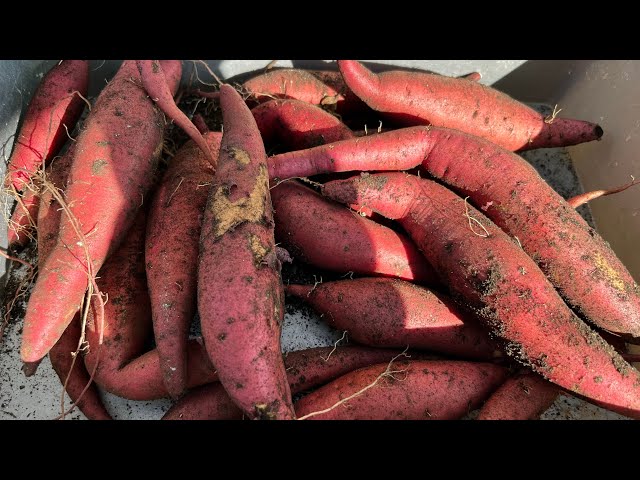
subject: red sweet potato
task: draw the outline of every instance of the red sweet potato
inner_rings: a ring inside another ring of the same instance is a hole
[[[40,201],[40,188],[32,185],[18,198],[12,215],[8,223],[7,241],[8,247],[25,245],[29,240],[33,238],[33,233],[35,229]]]
[[[100,325],[96,325],[97,302],[93,303],[90,310],[86,335],[89,343],[89,352],[84,358],[87,369],[91,372],[96,368],[95,381],[102,388],[121,397],[137,400],[147,400],[169,396],[164,385],[158,350],[143,353],[152,330],[150,301],[147,291],[144,256],[145,212],[140,212],[133,227],[120,247],[107,261],[99,273],[98,286],[109,297],[104,307],[104,343],[99,345]],[[187,365],[187,386],[191,387],[215,380],[213,365],[209,362],[206,352],[198,340],[191,340],[186,347]]]
[[[266,153],[254,118],[240,95],[230,85],[221,85],[220,98],[224,129],[216,173],[205,210],[202,226],[198,272],[198,309],[207,352],[216,368],[221,382],[235,403],[252,419],[289,419],[294,417],[290,391],[281,354],[280,336],[284,312],[284,297],[280,274],[280,263],[276,255],[273,215],[266,164]]]
[[[395,122],[404,125],[428,124],[455,129],[485,138],[511,151],[545,147],[556,147],[573,145],[599,139],[603,133],[601,126],[585,121],[556,118],[546,118],[538,112],[491,87],[475,82],[421,72],[391,71],[375,74],[359,62],[352,60],[339,60],[338,65],[348,87],[369,106]]]
[[[631,416],[640,417],[640,374],[570,310],[532,259],[526,255],[519,245],[481,213],[452,192],[432,181],[401,173],[390,173],[332,182],[324,185],[323,194],[345,203],[362,203],[387,216],[398,220],[457,298],[474,310],[496,338],[503,341],[506,353],[557,385],[579,394],[604,407]]]
[[[211,165],[215,166],[216,160],[216,155],[210,151],[207,143],[204,139],[202,134],[190,119],[179,109],[174,100],[175,89],[169,85],[165,76],[161,63],[157,60],[136,60],[136,64],[141,78],[142,84],[147,93],[162,111],[196,143],[206,156]]]
[[[197,270],[201,221],[214,173],[214,169],[204,153],[193,141],[188,141],[174,156],[152,200],[147,227],[145,247],[146,269],[156,345],[161,364],[165,384],[172,397],[177,398],[185,391],[187,379],[187,364],[186,349],[189,327],[196,312],[196,277],[193,273]],[[220,132],[208,132],[202,137],[217,160],[221,137]]]
[[[364,368],[348,373],[304,397],[295,404],[296,414],[301,419],[308,415],[325,410],[328,412],[307,417],[316,420],[440,420],[460,418],[477,406],[507,377],[506,368],[491,364],[456,361],[397,361],[390,365],[386,363]]]
[[[390,360],[400,352],[393,350],[349,346],[336,348],[330,347],[321,347],[291,352],[283,357],[292,394],[299,393],[323,384],[352,370]],[[220,384],[215,383],[196,388],[180,400],[164,415],[163,420],[234,420],[243,418],[241,410],[237,408],[224,389]]]
[[[30,298],[25,317],[21,350],[22,360],[28,362],[36,361],[44,356],[60,337],[80,306],[87,288],[90,274],[96,274],[111,251],[115,250],[129,229],[144,198],[151,186],[162,146],[164,123],[163,114],[146,95],[140,84],[140,77],[134,61],[125,61],[114,78],[102,91],[78,138],[65,194],[73,220],[67,215],[63,215],[57,243],[40,272]],[[175,78],[174,65],[168,78]],[[173,92],[178,87],[171,85]]]
[[[12,185],[19,193],[31,180],[36,171],[56,155],[67,139],[69,134],[73,129],[86,104],[77,92],[86,97],[88,88],[89,64],[87,60],[64,60],[49,71],[43,78],[32,98],[25,114],[24,119],[16,138],[13,151],[8,162],[5,186]]]
[[[286,181],[271,190],[271,197],[275,211],[275,239],[296,258],[304,262],[320,268],[344,273],[353,272],[357,274],[390,276],[425,284],[438,284],[437,276],[413,243],[406,236],[360,216],[339,204],[326,199],[311,189],[293,181]]]
[[[422,164],[422,169],[451,187],[463,197],[469,196],[469,201],[512,237],[517,237],[526,253],[533,258],[568,304],[595,325],[613,332],[640,337],[640,288],[626,268],[609,246],[560,195],[551,188],[530,164],[517,155],[486,140],[453,130],[433,127],[428,134],[429,147]]]
[[[49,355],[52,366],[64,386],[66,381],[66,391],[73,403],[80,399],[76,405],[89,420],[108,420],[112,419],[102,403],[95,384],[91,384],[85,393],[81,394],[90,380],[90,375],[79,355],[73,363],[72,354],[77,350],[81,332],[80,318],[76,316],[56,344],[51,348]]]
[[[553,403],[561,391],[558,387],[534,373],[525,373],[508,379],[491,395],[480,410],[477,420],[537,420]]]
[[[463,312],[449,297],[397,279],[371,278],[356,279],[322,283],[318,285],[287,285],[284,291],[309,303],[319,312],[331,327],[347,331],[350,339],[362,344],[377,347],[407,347],[453,355],[467,359],[489,360],[501,355],[497,346],[489,339],[485,330],[469,312]]]
[[[308,149],[280,154],[268,158],[269,178],[274,179],[282,179],[313,176],[313,175],[361,170],[384,170],[388,171],[401,170],[406,170],[420,165],[427,151],[425,147],[425,138],[428,134],[428,130],[422,126],[391,131],[374,135],[344,140]]]
[[[259,105],[252,109],[252,113],[262,136],[263,141],[267,147],[277,145],[286,151],[303,149],[355,137],[350,129],[337,118],[319,107],[297,100],[273,100]]]

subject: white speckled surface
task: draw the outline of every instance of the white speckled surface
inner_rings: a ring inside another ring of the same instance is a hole
[[[20,369],[19,344],[20,324],[13,324],[8,327],[5,337],[0,344],[0,419],[53,419],[60,413],[61,385],[47,358],[43,361],[36,375],[30,378],[25,378]],[[53,61],[0,61],[0,144],[7,142],[5,159],[11,148],[11,135],[15,132],[21,110],[25,105],[42,73],[53,65]],[[291,351],[309,347],[331,345],[343,335],[325,326],[317,315],[304,308],[288,305],[282,337],[283,351]],[[423,68],[449,75],[459,75],[479,70],[483,75],[482,83],[491,84],[501,79],[522,65],[525,61],[517,60],[494,61],[468,60],[444,61],[397,61],[373,60],[379,70],[393,64],[411,68]],[[555,181],[562,194],[581,191],[565,150],[549,150],[530,152],[525,155],[548,180]],[[170,405],[168,400],[145,402],[128,401],[106,393],[103,397],[106,406],[115,419],[159,419]],[[621,417],[577,399],[562,396],[542,418],[547,419],[620,419]],[[264,67],[269,61],[225,61],[207,61],[216,73],[224,78]],[[91,94],[95,94],[104,83],[116,70],[118,61],[92,62]],[[278,66],[289,66],[321,68],[329,65],[324,61],[279,61]],[[3,222],[0,226],[0,245],[6,246],[6,228]],[[85,417],[76,411],[66,418],[77,419]],[[65,408],[71,405],[67,398]],[[560,169],[549,166],[562,165]],[[187,78],[188,70],[183,78]]]

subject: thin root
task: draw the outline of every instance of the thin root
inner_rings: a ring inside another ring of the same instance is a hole
[[[333,348],[330,352],[326,358],[320,357],[327,363],[332,354],[336,351],[338,344],[342,341],[346,339],[348,331],[346,329],[343,333],[342,337],[335,342]]]
[[[485,227],[484,227],[480,221],[470,215],[469,212],[468,200],[469,196],[464,198],[465,209],[465,213],[463,214],[468,220],[470,229],[474,234],[483,238],[489,237],[489,233]],[[478,225],[484,231],[484,235],[476,231],[473,226],[472,221]]]

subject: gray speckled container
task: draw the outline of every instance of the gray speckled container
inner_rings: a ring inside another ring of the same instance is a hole
[[[7,326],[4,338],[0,344],[0,419],[53,419],[60,414],[62,387],[47,358],[43,361],[36,376],[25,378],[20,369],[19,350],[21,328],[20,321]],[[8,158],[21,112],[25,108],[38,81],[54,61],[0,61],[0,145],[4,144],[3,158]],[[521,60],[490,61],[474,60],[439,61],[401,61],[375,60],[367,62],[375,69],[382,70],[394,65],[409,68],[420,68],[454,76],[476,71],[482,72],[484,84],[496,84],[507,93],[516,92],[523,81],[514,83],[512,77],[519,78],[524,70],[536,72],[535,63]],[[331,346],[342,337],[342,332],[335,331],[324,324],[317,314],[299,303],[293,302],[287,306],[282,337],[283,351],[291,351],[316,346]],[[541,149],[522,154],[561,195],[568,197],[583,191],[572,163],[569,150],[563,149]],[[103,401],[115,419],[159,419],[172,403],[168,400],[143,402],[129,401],[104,392]],[[542,419],[621,419],[622,417],[574,398],[561,396],[544,415]],[[212,60],[207,62],[218,76],[226,78],[265,67],[269,61],[248,61]],[[113,75],[119,65],[118,61],[92,62],[90,95],[96,95],[105,81]],[[519,95],[515,97],[552,104],[555,100],[553,86],[565,78],[570,68],[557,64],[556,69],[562,71],[554,77],[547,72],[540,97]],[[279,61],[278,66],[290,66],[312,68],[336,68],[332,63],[312,59],[312,61]],[[6,225],[3,220],[0,230],[0,243],[6,247]],[[583,207],[580,212],[591,224],[595,223],[587,207]],[[187,62],[183,79],[189,78],[193,66]],[[12,208],[5,197],[2,204],[5,214]],[[81,413],[75,411],[66,418],[85,419]],[[68,398],[64,400],[65,409],[71,406]],[[18,275],[25,275],[25,268],[18,270]],[[285,276],[295,274],[290,267]],[[0,173],[4,173],[4,163],[1,164]],[[200,74],[204,79],[206,73],[201,69]],[[5,274],[4,265],[0,274]],[[548,108],[541,104],[537,108]]]

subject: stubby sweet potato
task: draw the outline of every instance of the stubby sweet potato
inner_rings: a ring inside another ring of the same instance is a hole
[[[464,312],[450,299],[443,295],[398,279],[372,278],[356,279],[322,283],[318,285],[287,285],[284,291],[309,303],[319,312],[331,327],[347,331],[350,338],[361,344],[377,347],[407,347],[453,355],[466,359],[488,360],[501,355],[497,347],[489,338],[485,330],[470,312]]]
[[[535,110],[491,87],[467,80],[421,72],[391,71],[375,74],[359,62],[352,60],[339,60],[338,65],[348,87],[370,107],[401,125],[413,125],[428,124],[455,129],[485,138],[490,141],[512,151],[544,147],[568,146],[599,139],[604,132],[600,126],[590,122],[559,118],[547,119]]]
[[[230,85],[221,85],[220,97],[224,128],[217,169],[206,207],[202,226],[198,272],[198,309],[207,352],[217,369],[220,380],[233,400],[252,419],[290,419],[294,417],[291,396],[281,355],[280,337],[284,311],[284,297],[280,274],[280,263],[276,255],[273,218],[264,146],[254,118],[240,95]]]
[[[557,385],[579,394],[597,404],[629,416],[640,417],[640,374],[569,309],[536,264],[517,243],[480,212],[449,190],[432,181],[401,173],[387,173],[326,183],[322,192],[331,198],[347,203],[361,203],[388,217],[397,219],[410,235],[455,296],[474,310],[496,338],[503,342],[506,353]]]
[[[460,418],[480,404],[503,382],[507,375],[506,368],[491,364],[456,361],[432,361],[395,361],[390,365],[386,363],[360,369],[344,375],[304,397],[295,404],[296,414],[300,418],[325,410],[329,411],[308,417],[315,420],[440,420]]]
[[[357,274],[389,276],[431,285],[438,283],[437,276],[412,242],[407,237],[373,221],[362,217],[340,204],[327,200],[313,190],[295,181],[286,181],[271,190],[271,196],[275,212],[275,239],[297,259],[322,269],[346,273],[353,272]]]
[[[165,385],[172,397],[177,398],[185,391],[187,379],[187,343],[189,326],[196,312],[196,271],[198,263],[199,243],[202,218],[214,172],[214,168],[200,147],[191,140],[182,147],[173,158],[154,196],[149,213],[145,245],[146,269],[157,352],[160,358]],[[217,158],[221,137],[220,132],[207,132],[203,138],[208,148]]]

